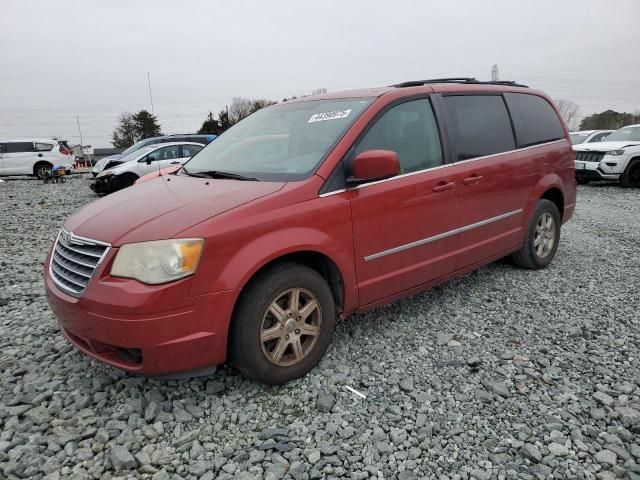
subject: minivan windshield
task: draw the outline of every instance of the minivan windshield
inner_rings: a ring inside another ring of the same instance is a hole
[[[640,141],[640,126],[636,126],[632,127],[624,127],[608,135],[604,141],[608,142],[611,141]]]
[[[371,102],[371,98],[316,100],[280,104],[262,109],[233,126],[193,157],[185,166],[183,173],[188,175],[203,176],[211,172],[231,174],[237,178],[242,177],[267,181],[291,181],[304,179],[314,171],[330,150]]]

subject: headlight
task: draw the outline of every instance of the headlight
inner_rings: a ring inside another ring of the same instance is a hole
[[[121,246],[117,254],[110,272],[112,276],[119,277],[131,278],[147,284],[158,284],[170,282],[193,274],[196,269],[204,243],[204,239],[177,239],[173,240],[165,240],[127,244]]]
[[[96,176],[98,177],[104,177],[114,175],[114,173],[115,172],[107,170],[109,171],[103,171]]]
[[[618,150],[607,151],[606,154],[606,155],[613,156],[617,156],[622,155],[626,152],[622,149]]]

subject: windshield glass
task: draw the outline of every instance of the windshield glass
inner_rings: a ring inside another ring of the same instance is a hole
[[[124,150],[121,154],[123,157],[128,155],[147,145],[149,145],[158,142],[158,140],[154,138],[155,139],[148,139],[142,140],[138,142]]]
[[[150,146],[142,147],[133,152],[129,153],[128,155],[124,156],[117,161],[119,161],[124,163],[133,160],[135,160],[147,153],[155,149],[158,145],[152,145]]]
[[[330,150],[370,103],[372,98],[337,100],[313,100],[296,103],[285,103],[262,109],[232,127],[192,158],[186,165],[186,173],[193,174],[215,171],[227,172],[268,181],[287,181],[304,179],[312,173]]]
[[[571,132],[570,137],[572,144],[577,144],[584,143],[587,138],[590,135],[587,133],[572,133]]]
[[[608,142],[611,141],[640,141],[640,126],[635,127],[625,127],[618,130],[614,132],[607,136],[605,140]]]

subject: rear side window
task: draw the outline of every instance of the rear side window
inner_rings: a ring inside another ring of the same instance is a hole
[[[455,96],[444,96],[443,100],[449,115],[451,133],[455,148],[456,156],[456,161],[460,161],[504,152],[516,149],[510,119],[502,96],[496,95],[457,95]]]
[[[565,135],[561,121],[552,107],[544,98],[535,95],[514,93],[506,93],[505,97],[511,113],[514,125],[518,147],[525,147],[556,140],[563,139]]]
[[[356,154],[373,149],[391,150],[397,153],[402,174],[438,166],[443,163],[443,159],[438,129],[430,103],[427,99],[420,99],[399,104],[386,111],[374,124],[360,141],[356,148]]]
[[[50,151],[53,149],[53,145],[48,143],[40,143],[36,142],[35,145],[35,150],[38,151]]]
[[[10,142],[5,144],[5,153],[12,153],[33,152],[34,150],[34,144],[31,142]]]

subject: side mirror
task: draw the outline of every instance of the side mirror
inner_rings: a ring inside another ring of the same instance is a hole
[[[400,171],[398,156],[394,151],[386,150],[368,150],[357,155],[353,161],[351,168],[351,175],[347,180],[348,183],[355,184],[367,181],[379,180],[392,177],[398,175]]]
[[[146,158],[145,156],[145,161],[147,165],[150,165],[152,161],[156,161],[158,159],[155,156],[149,155]]]

